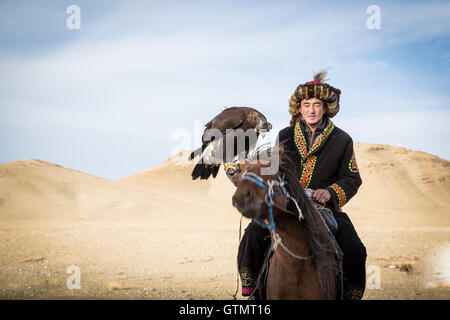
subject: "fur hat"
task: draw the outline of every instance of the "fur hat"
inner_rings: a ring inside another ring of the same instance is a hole
[[[289,113],[293,116],[293,120],[301,116],[299,109],[301,100],[305,99],[316,98],[320,99],[325,102],[327,110],[326,115],[331,118],[335,116],[339,111],[339,100],[341,91],[325,83],[326,79],[325,78],[327,74],[327,70],[322,70],[315,75],[313,81],[307,82],[304,84],[300,84],[292,95],[289,101]]]

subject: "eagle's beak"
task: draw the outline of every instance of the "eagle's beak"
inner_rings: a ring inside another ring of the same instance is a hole
[[[257,134],[261,134],[263,138],[264,138],[267,133],[268,132],[272,129],[272,125],[268,122],[258,122],[259,126],[255,128],[255,130]]]

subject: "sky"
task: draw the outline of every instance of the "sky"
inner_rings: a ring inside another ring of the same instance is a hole
[[[199,148],[203,125],[227,106],[251,106],[261,111],[274,126],[269,140],[289,124],[288,101],[296,86],[312,79],[315,72],[328,67],[328,83],[341,90],[341,111],[332,119],[336,125],[351,135],[355,142],[389,144],[430,153],[450,161],[450,91],[450,1],[127,1],[41,1],[1,0],[0,5],[0,163],[31,158],[43,160],[109,179],[116,179],[156,166],[180,150]],[[67,21],[74,21],[66,10],[71,4],[80,8],[80,29],[68,29]],[[367,28],[374,12],[366,10],[371,4],[379,7],[380,29]]]

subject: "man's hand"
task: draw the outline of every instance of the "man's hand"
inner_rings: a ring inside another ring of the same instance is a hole
[[[313,191],[312,198],[316,201],[320,203],[324,203],[330,200],[331,199],[331,195],[329,191],[325,189],[318,189]]]

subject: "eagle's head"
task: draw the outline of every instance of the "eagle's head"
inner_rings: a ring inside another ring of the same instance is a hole
[[[263,117],[261,117],[257,122],[255,128],[256,132],[264,134],[272,129],[272,125]]]

